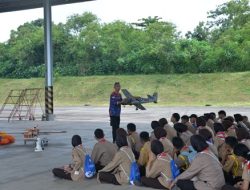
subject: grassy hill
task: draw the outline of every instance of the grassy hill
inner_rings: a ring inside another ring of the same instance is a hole
[[[116,81],[120,81],[122,88],[127,88],[132,94],[140,96],[145,96],[156,91],[159,95],[159,101],[158,105],[163,106],[172,105],[181,106],[186,106],[190,105],[195,106],[203,106],[207,104],[218,106],[250,106],[250,72],[244,72],[242,73],[225,73],[203,74],[164,75],[139,75],[105,76],[75,77],[56,77],[54,80],[54,98],[56,106],[75,105],[82,105],[86,104],[95,105],[108,105],[109,97],[112,90],[113,84]],[[16,89],[38,87],[44,88],[44,79],[40,78],[33,78],[29,79],[0,79],[0,104],[3,103],[10,89]]]

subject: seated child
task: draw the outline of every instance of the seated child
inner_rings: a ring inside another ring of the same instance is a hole
[[[174,148],[174,158],[175,162],[178,167],[179,169],[180,167],[181,172],[185,171],[189,166],[190,165],[189,160],[187,155],[181,153],[186,153],[190,151],[188,146],[185,145],[183,141],[180,137],[174,137],[172,141]]]
[[[189,117],[187,115],[183,115],[181,118],[181,123],[182,123],[187,126],[189,131],[193,134],[195,134],[196,130],[197,129],[193,127],[191,123],[190,121],[189,123]]]
[[[131,164],[135,161],[134,155],[130,147],[128,147],[127,137],[127,133],[124,129],[120,128],[116,130],[116,146],[117,144],[119,150],[118,151],[115,155],[111,162],[107,165],[101,170],[99,172],[96,179],[102,183],[110,183],[116,185],[122,185],[129,184],[129,180]]]
[[[181,116],[177,113],[173,113],[171,117],[171,122],[174,124],[179,123],[180,117]]]
[[[151,133],[150,140],[151,141],[156,140],[156,138],[154,134],[154,130],[157,128],[160,127],[160,123],[157,121],[152,121],[151,123],[151,127],[153,130]]]
[[[223,186],[222,190],[249,190],[250,176],[250,157],[249,150],[247,146],[243,144],[239,144],[235,146],[234,150],[234,154],[237,155],[238,159],[239,159],[244,163],[243,166],[242,181],[236,182],[238,183],[233,186],[235,187],[227,185]]]
[[[202,117],[198,117],[196,121],[197,123],[197,128],[198,126],[196,133],[199,134],[199,130],[204,128],[208,129],[211,133],[214,139],[214,132],[210,127],[206,125],[206,121],[204,116],[200,116]]]
[[[227,153],[224,163],[222,161],[224,173],[226,182],[232,185],[233,185],[238,182],[239,179],[241,179],[242,173],[243,172],[242,167],[242,161],[233,153],[234,148],[238,143],[237,139],[234,137],[230,136],[225,139],[226,148],[225,152]]]
[[[155,137],[162,143],[164,148],[164,152],[166,152],[170,155],[172,156],[173,152],[173,145],[171,141],[166,138],[167,135],[165,130],[163,128],[159,127],[158,129],[157,127],[154,131]]]
[[[225,130],[221,123],[214,123],[214,128],[215,132],[214,143],[218,150],[218,152],[220,147],[225,141],[226,135]]]
[[[161,127],[165,129],[167,133],[167,137],[171,142],[174,136],[175,137],[177,136],[177,132],[176,131],[173,127],[169,125],[167,119],[163,118],[162,117],[159,121]]]
[[[78,181],[80,181],[84,179],[84,167],[85,153],[83,149],[81,137],[78,135],[74,135],[72,138],[72,145],[73,147],[72,152],[72,156],[73,162],[69,165],[65,165],[64,167],[60,168],[54,168],[52,171],[55,176],[61,178],[69,180]]]
[[[141,177],[141,181],[144,186],[153,188],[158,189],[170,189],[170,187],[172,179],[171,168],[170,163],[172,159],[170,155],[167,154],[164,150],[162,143],[158,140],[155,140],[151,142],[151,150],[149,156],[149,160],[146,169],[146,177]]]
[[[224,119],[222,122],[222,124],[225,130],[227,136],[231,136],[236,137],[236,130],[235,132],[236,128],[233,122],[231,122],[233,121],[229,119],[229,116],[228,119]]]
[[[189,131],[187,126],[181,123],[176,123],[174,126],[174,127],[177,132],[177,136],[179,136],[188,147],[190,144],[190,139],[193,134]]]
[[[139,135],[136,131],[136,125],[134,123],[130,123],[128,124],[127,124],[128,140],[132,150],[134,152],[136,160],[139,158],[139,154],[142,147],[142,143],[141,143]]]
[[[237,128],[236,131],[237,141],[238,139],[239,143],[245,144],[250,150],[250,135],[249,131],[245,128],[241,127],[242,128]]]
[[[149,137],[149,133],[145,131],[144,131],[140,133],[140,139],[143,146],[140,151],[140,155],[139,158],[137,162],[139,166],[141,176],[145,176],[145,169],[149,159],[149,154],[151,147],[150,139]]]
[[[225,181],[222,170],[221,165],[216,156],[208,149],[208,145],[203,137],[199,135],[193,135],[190,140],[191,144],[195,151],[197,151],[197,154],[188,169],[186,170],[178,176],[177,177],[173,182],[171,186],[172,188],[175,183],[179,189],[182,190],[220,190],[223,185],[225,185]]]
[[[205,129],[200,129],[199,131],[199,135],[201,135],[206,141],[209,146],[210,151],[215,154],[217,158],[218,156],[218,151],[216,147],[213,142],[212,135],[210,131],[208,129],[204,128]]]
[[[92,151],[91,157],[94,163],[95,163],[96,171],[97,172],[102,169],[112,160],[114,156],[117,151],[117,147],[115,145],[104,138],[104,134],[102,129],[96,129],[94,133],[95,137],[98,142],[94,145],[94,147]]]
[[[250,158],[249,149],[246,145],[242,144],[238,144],[234,149],[234,154],[238,156],[241,161],[244,162],[243,169],[242,180],[241,185],[238,185],[237,183],[236,187],[238,187],[243,190],[248,190],[250,186],[249,187],[250,179]]]

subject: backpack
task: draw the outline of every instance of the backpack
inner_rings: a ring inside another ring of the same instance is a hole
[[[196,152],[192,146],[189,146],[188,148],[189,150],[188,151],[184,151],[179,154],[182,156],[186,156],[188,159],[190,165],[192,162],[195,158],[197,154],[197,150]]]
[[[139,168],[136,162],[137,161],[135,161],[131,163],[130,172],[129,180],[131,185],[135,185],[136,180],[137,182],[140,181],[140,173]]]
[[[180,173],[180,171],[178,167],[173,159],[171,159],[170,164],[171,171],[172,175],[172,178],[175,179]]]
[[[95,165],[89,154],[86,154],[85,158],[84,173],[85,177],[88,178],[92,178],[96,173]]]
[[[129,155],[125,150],[121,149],[121,151],[123,151],[128,157],[131,162],[130,171],[130,176],[128,176],[129,180],[129,182],[131,185],[135,185],[135,181],[136,182],[140,181],[140,173],[139,168],[136,162],[134,156],[132,159]],[[125,173],[127,175],[125,171],[126,170],[123,170]]]

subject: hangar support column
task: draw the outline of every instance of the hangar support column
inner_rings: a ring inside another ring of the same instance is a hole
[[[52,38],[52,26],[51,7],[51,0],[43,0],[44,10],[44,29],[45,49],[45,63],[46,67],[45,80],[45,108],[46,120],[49,121],[54,120],[53,109],[54,109],[53,102],[53,57]]]

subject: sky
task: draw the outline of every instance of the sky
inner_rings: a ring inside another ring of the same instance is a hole
[[[217,6],[229,0],[96,0],[96,1],[72,4],[56,6],[52,7],[52,19],[55,24],[60,22],[65,23],[68,16],[75,14],[81,14],[87,11],[96,14],[101,21],[106,23],[118,20],[129,22],[135,22],[139,19],[148,17],[149,16],[159,16],[165,21],[169,21],[173,23],[177,26],[177,30],[182,32],[183,35],[188,31],[192,31],[197,26],[200,21],[206,21],[207,13],[208,11],[216,9]],[[0,13],[0,42],[8,41],[11,30],[16,30],[21,25],[25,23],[39,18],[43,18],[43,9],[36,9],[4,13]]]

